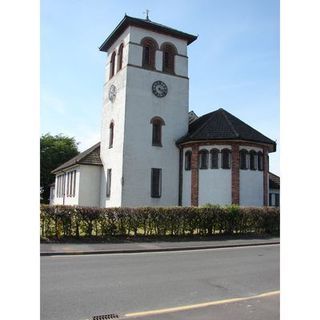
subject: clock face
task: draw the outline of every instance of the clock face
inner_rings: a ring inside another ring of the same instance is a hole
[[[161,81],[155,81],[152,86],[152,91],[154,94],[156,96],[160,98],[166,96],[168,91],[167,85],[163,82]]]
[[[111,85],[109,89],[109,93],[108,97],[109,95],[109,99],[111,102],[115,102],[114,101],[116,97],[116,87],[113,85]]]

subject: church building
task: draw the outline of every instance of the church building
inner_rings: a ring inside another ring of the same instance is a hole
[[[182,32],[146,19],[138,19],[126,15],[98,49],[108,54],[105,71],[104,99],[101,123],[101,141],[57,168],[52,172],[56,175],[53,204],[108,207],[167,206],[199,206],[207,203],[224,205],[235,204],[246,206],[262,206],[269,205],[269,152],[276,152],[276,143],[222,108],[199,117],[193,111],[189,111],[188,47],[196,40],[197,36]]]

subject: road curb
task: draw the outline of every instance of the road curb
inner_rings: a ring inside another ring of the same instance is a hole
[[[150,249],[127,249],[105,250],[101,250],[81,251],[59,252],[40,252],[40,256],[76,255],[84,255],[107,254],[136,253],[159,252],[182,251],[191,251],[196,250],[215,249],[228,248],[243,247],[260,246],[271,245],[275,245],[280,244],[280,241],[272,241],[274,242],[269,242],[238,244],[216,245],[203,246],[181,247],[162,248]]]

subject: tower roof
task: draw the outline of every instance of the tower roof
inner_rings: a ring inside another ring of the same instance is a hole
[[[222,108],[204,115],[189,124],[189,128],[188,133],[177,141],[177,144],[179,144],[191,141],[216,140],[242,140],[270,145],[270,151],[276,151],[276,143],[239,119]]]
[[[140,27],[141,28],[171,36],[185,40],[186,40],[188,45],[197,39],[197,36],[193,35],[183,32],[177,30],[151,21],[146,19],[141,19],[132,17],[125,15],[121,21],[99,48],[100,51],[107,52],[111,46],[121,34],[125,31],[127,27],[132,26]]]

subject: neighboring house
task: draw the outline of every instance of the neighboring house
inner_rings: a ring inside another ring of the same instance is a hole
[[[102,117],[101,142],[75,157],[53,171],[56,175],[54,204],[71,204],[106,207],[129,206],[196,206],[208,203],[219,204],[236,204],[248,206],[258,206],[269,205],[269,152],[276,152],[276,143],[222,108],[199,117],[193,111],[189,112],[189,87],[187,47],[198,37],[149,21],[125,16],[115,29],[100,47],[100,51],[107,53],[106,76]]]
[[[269,173],[269,205],[279,207],[280,205],[280,177],[270,172]]]

